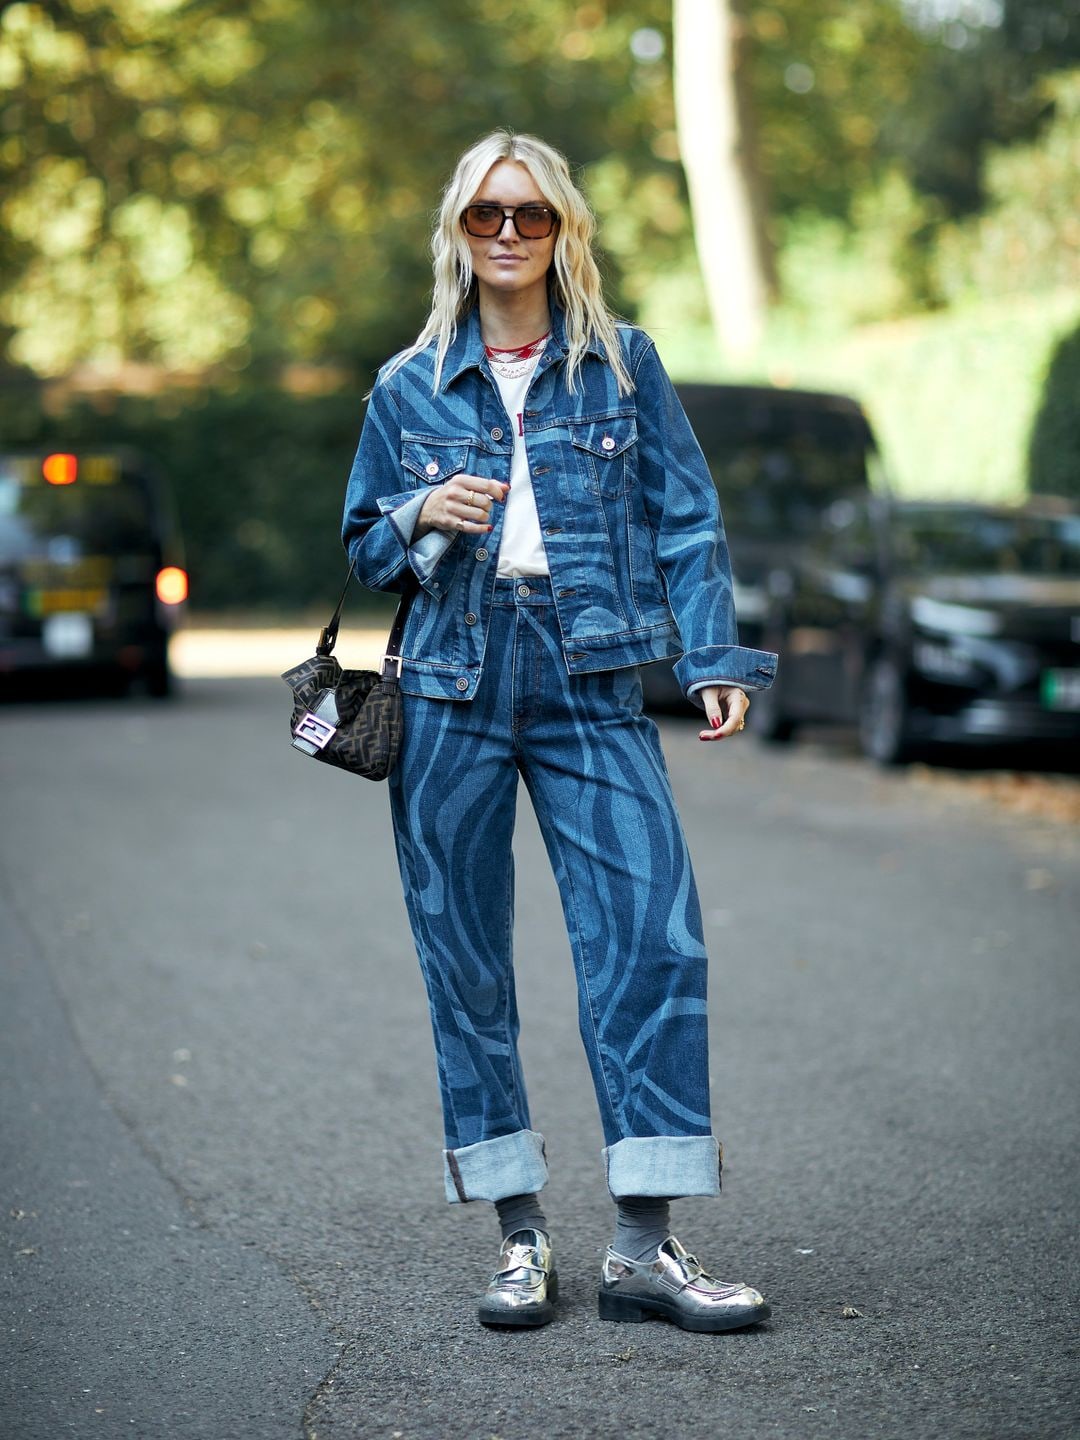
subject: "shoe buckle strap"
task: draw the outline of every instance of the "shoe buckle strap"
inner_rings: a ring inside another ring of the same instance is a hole
[[[546,1278],[548,1272],[540,1262],[534,1250],[513,1250],[505,1258],[507,1263],[494,1275],[492,1283],[536,1284],[540,1280]],[[524,1276],[517,1276],[520,1271],[529,1272]]]
[[[659,1287],[674,1294],[680,1293],[689,1282],[689,1278],[681,1273],[681,1268],[655,1267],[655,1278]]]

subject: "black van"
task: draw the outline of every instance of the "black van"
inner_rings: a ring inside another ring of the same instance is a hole
[[[140,681],[151,695],[165,696],[172,685],[167,643],[186,602],[188,588],[169,491],[162,477],[145,457],[124,449],[96,449],[79,452],[0,453],[0,687],[11,692],[13,676],[97,674],[114,682]]]
[[[697,437],[719,493],[730,551],[740,643],[758,649],[762,644],[770,575],[782,569],[791,552],[815,534],[827,509],[838,499],[866,494],[881,467],[878,450],[868,419],[857,401],[845,395],[764,386],[681,383],[675,387]],[[680,707],[685,704],[668,662],[659,662],[642,670],[646,702],[654,708]]]

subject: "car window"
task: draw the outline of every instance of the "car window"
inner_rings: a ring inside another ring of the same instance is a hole
[[[895,549],[905,568],[921,573],[1040,575],[1080,577],[1080,516],[1041,516],[1018,512],[1014,515],[974,509],[936,510],[931,507],[914,507],[899,512],[895,529]]]
[[[866,457],[862,451],[827,447],[818,437],[803,434],[772,442],[757,440],[710,446],[704,454],[719,491],[727,523],[741,533],[768,539],[783,536],[808,536],[817,530],[822,512],[835,497],[866,488]]]
[[[866,418],[854,402],[843,397],[735,386],[681,385],[677,386],[719,492],[727,527],[734,535],[771,542],[806,538],[818,532],[823,512],[833,500],[867,493],[868,469],[876,452]]]
[[[155,547],[155,524],[149,493],[136,477],[125,473],[117,462],[84,465],[74,481],[51,484],[44,476],[39,458],[0,457],[0,559],[8,563],[33,559],[69,563],[91,556],[113,557],[138,552],[152,552]]]

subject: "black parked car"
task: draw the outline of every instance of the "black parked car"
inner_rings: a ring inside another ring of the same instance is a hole
[[[768,740],[787,741],[805,721],[854,722],[864,752],[883,764],[899,763],[930,743],[1073,742],[1080,740],[1080,508],[1050,499],[1012,508],[968,503],[896,502],[874,497],[836,503],[817,537],[792,565],[774,573],[765,643],[782,653],[775,687],[754,697],[747,724]]]
[[[182,561],[169,491],[162,477],[145,458],[131,451],[98,449],[78,453],[46,452],[0,454],[0,690],[11,691],[17,676],[96,677],[115,685],[138,679],[152,695],[164,696],[172,687],[167,644],[187,597],[188,579]]]
[[[824,512],[840,497],[866,494],[879,461],[874,436],[859,403],[848,396],[761,386],[682,384],[675,386],[699,441],[720,496],[731,557],[740,643],[760,648],[767,607],[766,581],[770,572],[819,529]],[[645,700],[652,708],[681,708],[686,704],[667,661],[643,669]]]

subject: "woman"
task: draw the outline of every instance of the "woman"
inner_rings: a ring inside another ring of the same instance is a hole
[[[777,657],[738,646],[724,533],[710,474],[649,337],[607,312],[591,247],[594,222],[562,156],[537,138],[495,131],[463,154],[444,196],[434,236],[433,310],[417,341],[378,374],[345,499],[343,537],[361,583],[381,591],[416,585],[403,642],[404,742],[389,794],[408,912],[430,1002],[444,1115],[447,1199],[494,1201],[504,1235],[499,1265],[479,1305],[482,1323],[537,1326],[551,1319],[557,1283],[548,1228],[538,1195],[547,1178],[543,1137],[531,1127],[517,1048],[518,1024],[511,956],[513,873],[511,841],[519,775],[530,793],[560,890],[578,979],[580,1023],[604,1127],[607,1182],[616,1206],[616,1232],[603,1264],[598,1305],[603,1319],[634,1321],[661,1314],[686,1330],[720,1331],[758,1322],[770,1313],[756,1290],[714,1280],[669,1232],[668,1199],[720,1192],[720,1150],[709,1124],[705,955],[696,890],[654,725],[642,715],[638,664],[681,654],[675,674],[708,718],[699,739],[714,743],[742,730],[750,691],[770,685]]]

